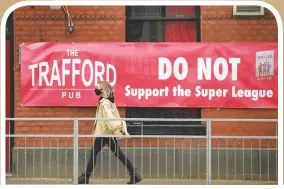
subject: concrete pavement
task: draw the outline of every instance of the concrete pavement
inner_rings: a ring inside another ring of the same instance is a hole
[[[30,185],[31,184],[69,184],[67,185],[73,184],[73,183],[72,179],[58,179],[50,178],[52,179],[45,178],[47,179],[27,178],[7,178],[6,180],[6,184],[8,185],[21,184],[21,185],[26,184]],[[143,181],[138,184],[143,185],[151,185],[149,184],[156,185],[158,184],[163,185],[206,185],[206,180],[181,179],[143,179]],[[227,180],[212,180],[212,185],[275,185],[278,183],[274,181],[265,181],[259,182],[259,181]],[[105,179],[101,180],[97,179],[96,180],[90,179],[90,184],[108,184],[112,185],[117,184],[125,184],[127,181],[127,179]]]

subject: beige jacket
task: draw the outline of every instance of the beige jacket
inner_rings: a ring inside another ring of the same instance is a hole
[[[94,135],[123,135],[123,132],[124,134],[129,136],[128,131],[127,133],[126,122],[123,120],[96,120],[94,124],[93,136]],[[104,99],[101,99],[97,108],[96,114],[96,118],[120,118],[120,116],[117,108],[116,105],[107,99],[103,98]]]

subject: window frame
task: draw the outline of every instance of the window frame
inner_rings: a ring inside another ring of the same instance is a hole
[[[174,127],[175,123],[171,123],[172,126],[168,125],[164,125],[161,121],[159,128],[151,126],[144,125],[143,121],[141,126],[140,124],[135,125],[134,123],[127,121],[130,127],[129,128],[131,134],[158,135],[162,132],[163,135],[199,135],[203,136],[206,135],[206,129],[204,125],[201,121],[191,122],[191,126],[189,123],[185,123],[187,126],[183,128],[178,126]],[[200,14],[200,6],[195,6],[195,16],[166,16],[166,6],[161,6],[161,16],[154,16],[150,15],[146,16],[143,15],[139,16],[135,16],[131,15],[131,6],[126,6],[126,17],[125,32],[125,36],[126,42],[134,42],[132,41],[128,41],[129,30],[128,27],[128,22],[135,21],[189,21],[196,22],[196,42],[200,42],[201,40]],[[128,111],[134,108],[140,108],[138,107],[125,107],[126,117],[128,117]],[[196,118],[201,118],[201,108],[197,108],[197,113]],[[185,133],[183,129],[191,129],[190,132],[192,133]],[[183,108],[174,107],[178,109],[182,109]],[[153,130],[151,131],[145,132],[150,129]],[[198,127],[195,126],[198,125]],[[192,107],[187,107],[190,108]]]
[[[235,5],[234,7],[233,5],[233,16],[263,16],[265,15],[265,11],[264,7],[260,6],[260,12],[241,12],[237,11],[237,10],[239,6]],[[241,6],[244,7],[248,7],[246,6]],[[259,6],[254,6],[257,7]]]
[[[125,36],[126,42],[131,42],[127,40],[128,32],[128,27],[127,29],[128,23],[128,21],[192,21],[196,22],[196,41],[199,42],[201,41],[201,31],[200,14],[201,16],[200,6],[195,6],[195,16],[166,16],[166,6],[161,6],[161,12],[162,16],[135,16],[131,15],[131,7],[133,6],[126,6],[126,22],[125,27],[126,27],[125,31]]]

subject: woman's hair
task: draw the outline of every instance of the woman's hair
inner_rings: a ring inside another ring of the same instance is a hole
[[[101,88],[102,92],[101,96],[104,98],[109,98],[113,97],[113,88],[108,81],[99,81],[98,83],[100,86],[100,90]]]

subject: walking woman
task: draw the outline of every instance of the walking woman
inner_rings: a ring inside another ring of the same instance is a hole
[[[136,172],[131,162],[122,152],[119,146],[119,142],[116,137],[97,137],[94,142],[90,155],[88,163],[86,170],[78,179],[78,184],[89,184],[89,178],[95,166],[96,162],[96,158],[98,154],[102,149],[106,145],[108,145],[110,149],[119,160],[126,166],[128,171],[130,175],[130,180],[126,184],[136,184],[142,180],[141,176]],[[121,118],[114,102],[114,96],[113,89],[109,82],[105,81],[100,81],[95,91],[96,95],[100,96],[99,102],[96,113],[96,118]],[[121,120],[96,120],[94,124],[94,129],[93,134],[96,135],[129,135],[127,131],[125,121]]]

